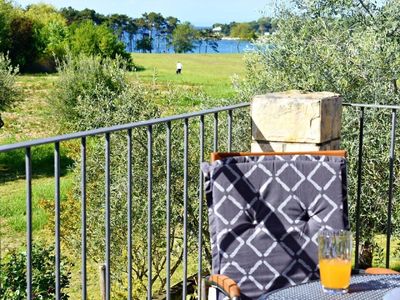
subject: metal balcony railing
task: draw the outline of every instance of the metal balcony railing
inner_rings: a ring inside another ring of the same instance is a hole
[[[105,246],[104,253],[105,275],[105,299],[111,299],[111,265],[110,244],[112,238],[111,229],[110,194],[111,169],[110,154],[110,137],[117,133],[126,135],[127,143],[127,229],[127,254],[132,252],[132,154],[132,131],[141,128],[147,128],[147,200],[148,204],[147,239],[147,264],[148,268],[147,299],[151,300],[153,295],[152,286],[152,240],[153,164],[153,127],[157,125],[165,126],[166,134],[165,148],[166,152],[166,177],[165,181],[166,207],[166,282],[165,287],[166,299],[170,299],[171,289],[170,273],[171,265],[170,241],[171,207],[170,195],[171,185],[171,124],[175,123],[183,124],[183,233],[182,299],[186,299],[188,270],[188,250],[187,246],[188,230],[188,157],[193,154],[189,151],[189,122],[197,122],[199,130],[198,136],[199,148],[199,162],[204,161],[204,142],[206,134],[212,139],[212,151],[218,151],[220,146],[219,132],[221,125],[219,118],[222,113],[226,122],[226,145],[224,149],[228,151],[237,151],[245,149],[231,149],[233,139],[245,139],[249,142],[251,138],[249,130],[247,137],[239,137],[232,134],[236,111],[242,111],[249,108],[249,103],[235,105],[179,115],[75,133],[30,141],[0,146],[0,153],[21,149],[25,150],[26,206],[26,242],[27,264],[26,280],[27,284],[27,298],[32,299],[32,181],[32,161],[31,148],[46,144],[54,144],[55,212],[55,266],[56,298],[60,300],[60,267],[61,261],[60,232],[60,211],[60,142],[73,140],[80,141],[81,181],[81,288],[81,299],[87,299],[87,221],[86,202],[87,198],[86,189],[86,167],[87,153],[86,138],[94,136],[104,136],[105,170],[105,214],[104,219],[105,225]],[[356,190],[355,221],[356,240],[355,255],[356,268],[358,267],[360,242],[360,209],[362,202],[364,126],[365,114],[367,110],[391,110],[391,125],[389,157],[389,180],[388,187],[386,245],[386,267],[389,266],[393,195],[396,129],[396,114],[400,106],[392,106],[357,104],[345,104],[346,108],[359,111],[358,130],[358,141]],[[203,201],[199,201],[198,244],[197,281],[201,283],[203,248],[203,215]],[[128,254],[127,269],[127,291],[128,299],[132,298],[132,257]],[[202,176],[199,171],[198,190],[198,199],[203,200],[203,185]],[[213,128],[212,132],[205,132],[205,118],[212,118]],[[200,298],[201,288],[196,295]]]

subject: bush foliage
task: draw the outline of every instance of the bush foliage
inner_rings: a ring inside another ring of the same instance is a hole
[[[0,53],[0,112],[6,109],[11,107],[19,98],[20,92],[15,83],[16,75],[18,72],[18,68],[11,67],[11,63],[7,56]]]
[[[57,60],[63,60],[65,56],[69,51],[75,55],[83,54],[90,55],[97,55],[114,58],[118,55],[130,62],[130,56],[125,50],[125,45],[108,25],[94,25],[91,20],[72,24],[67,24],[66,18],[57,10],[53,6],[43,3],[30,5],[25,9],[15,6],[12,1],[4,0],[0,0],[0,53],[8,53],[13,65],[20,67],[21,71],[41,71],[50,72],[55,71]]]
[[[52,97],[55,101],[55,107],[60,118],[68,129],[75,130],[83,130],[95,127],[86,122],[93,122],[101,127],[106,124],[109,117],[107,110],[111,108],[112,103],[104,103],[105,99],[112,101],[124,92],[129,90],[126,78],[125,63],[119,58],[113,60],[109,58],[102,59],[100,56],[90,56],[81,55],[77,56],[70,56],[58,66],[59,78],[54,88]],[[90,109],[94,111],[103,110],[103,114],[98,113],[98,119],[85,118],[85,114],[90,113]],[[81,105],[86,106],[86,110],[82,110]]]
[[[378,104],[399,104],[400,94],[398,89],[400,69],[400,33],[399,29],[400,9],[400,1],[385,1],[382,6],[377,6],[371,1],[337,1],[314,0],[306,2],[298,1],[291,1],[295,11],[283,9],[278,12],[277,29],[273,35],[262,38],[256,43],[257,50],[246,57],[247,76],[239,91],[241,99],[247,99],[255,94],[296,89],[307,91],[331,91],[341,94],[346,102]],[[366,111],[364,135],[364,164],[361,218],[363,223],[361,235],[365,248],[370,248],[375,234],[386,231],[389,171],[389,156],[391,111],[370,110]],[[350,174],[349,190],[353,230],[355,225],[355,199],[356,195],[359,113],[356,109],[344,108],[342,135],[342,147],[349,152]],[[398,235],[400,231],[399,209],[395,207],[393,229]],[[395,161],[395,173],[399,172],[399,159]],[[398,188],[400,183],[396,178],[394,189]],[[365,266],[372,264],[370,260],[365,262]],[[396,148],[396,158],[399,153]]]
[[[26,253],[13,250],[2,257],[0,264],[0,299],[5,300],[21,300],[27,298],[26,289]],[[32,264],[32,299],[52,299],[56,296],[55,287],[55,259],[53,247],[45,247],[36,243],[32,248],[31,256]],[[63,258],[61,265],[61,276],[60,281],[61,299],[68,299],[69,297],[64,290],[69,287],[70,279],[70,271],[72,264]]]

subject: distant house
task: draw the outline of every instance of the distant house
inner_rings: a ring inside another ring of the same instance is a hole
[[[217,26],[213,28],[212,27],[212,32],[217,34],[221,34],[222,30],[222,27],[221,26]]]

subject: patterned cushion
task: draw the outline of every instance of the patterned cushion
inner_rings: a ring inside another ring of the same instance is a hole
[[[201,164],[206,178],[206,195],[209,211],[209,225],[212,248],[212,273],[228,275],[240,285],[243,299],[256,299],[262,294],[275,289],[304,282],[318,278],[317,239],[318,232],[323,228],[348,229],[346,189],[346,160],[342,157],[299,155],[281,156],[232,157],[217,161],[212,164]]]

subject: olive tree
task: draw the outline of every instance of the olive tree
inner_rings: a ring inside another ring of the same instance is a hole
[[[325,90],[340,93],[346,102],[378,104],[399,104],[400,96],[398,87],[400,70],[400,1],[386,1],[380,6],[368,0],[312,0],[310,1],[293,1],[291,11],[285,9],[279,10],[277,18],[277,28],[273,35],[262,37],[255,43],[256,51],[246,55],[246,80],[240,85],[239,92],[241,99],[247,99],[255,94],[293,89],[308,91],[320,91]],[[390,133],[390,111],[367,110],[364,135],[364,169],[361,214],[361,219],[363,223],[361,235],[362,241],[362,266],[371,265],[371,254],[374,236],[386,230]],[[353,230],[355,223],[356,174],[358,143],[358,112],[354,109],[344,109],[342,135],[342,147],[349,152],[349,186],[350,208]],[[398,220],[400,211],[395,207],[393,226],[393,231],[398,234],[400,228]],[[399,171],[399,162],[397,158],[395,172]],[[395,188],[399,186],[399,181],[395,179]]]
[[[53,98],[57,99],[57,112],[69,130],[84,130],[157,118],[168,112],[172,104],[181,101],[198,101],[205,96],[200,93],[191,91],[179,91],[169,87],[161,92],[158,88],[147,87],[136,81],[128,82],[122,61],[102,60],[98,58],[80,56],[79,59],[71,58],[62,64],[59,69],[60,75]],[[111,270],[114,296],[126,298],[127,274],[127,260],[130,255],[133,262],[133,289],[135,299],[142,299],[146,292],[148,273],[147,257],[148,187],[148,140],[147,127],[132,129],[132,217],[132,253],[127,253],[128,160],[127,132],[114,133],[110,135],[110,167],[111,247]],[[152,178],[153,185],[152,196],[152,280],[155,293],[164,289],[166,281],[166,206],[166,128],[164,124],[152,126],[153,147]],[[105,235],[104,217],[105,213],[105,165],[104,136],[87,138],[87,215],[88,257],[98,263],[104,263]],[[183,122],[174,122],[171,126],[171,184],[170,188],[171,202],[171,225],[170,238],[172,282],[182,280],[174,274],[182,268],[183,256],[183,201],[184,195],[183,164]],[[188,166],[188,238],[187,242],[190,259],[195,262],[190,265],[196,265],[197,254],[198,206],[199,162],[200,156],[198,135],[199,129],[198,123],[190,123],[190,131],[195,133],[189,139],[190,155]],[[62,234],[69,247],[79,253],[81,245],[80,240],[80,159],[78,145],[71,144],[72,149],[71,153],[76,153],[76,187],[62,206]],[[207,141],[208,149],[213,146],[210,137]],[[164,104],[156,105],[154,99]],[[205,252],[209,256],[209,246]],[[207,124],[212,124],[211,117]]]

